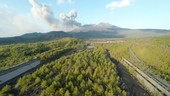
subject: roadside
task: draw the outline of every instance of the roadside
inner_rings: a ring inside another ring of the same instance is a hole
[[[132,76],[129,72],[123,65],[124,64],[122,64],[118,61],[110,56],[109,50],[106,50],[106,53],[107,55],[114,64],[116,64],[117,72],[121,79],[124,84],[125,82],[126,88],[124,89],[126,89],[128,93],[127,95],[130,96],[150,96],[150,93],[141,86],[141,85],[136,78],[132,77]]]
[[[149,71],[147,66],[145,66],[145,65],[135,54],[132,50],[134,47],[135,49],[135,44],[131,44],[133,45],[129,48],[130,60],[131,58],[130,62],[132,60],[133,63],[137,65],[135,66],[139,66],[137,67],[141,70],[151,78],[161,85],[161,86],[170,91],[170,84],[165,81],[161,78],[157,76]]]

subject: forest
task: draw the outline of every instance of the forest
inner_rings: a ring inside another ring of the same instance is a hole
[[[143,66],[147,68],[146,72],[150,72],[156,75],[169,83],[170,83],[170,36],[163,36],[161,37],[138,38],[136,39],[123,39],[122,42],[100,43],[88,43],[83,40],[72,38],[65,38],[42,42],[24,44],[16,44],[4,45],[0,46],[0,71],[16,66],[22,63],[33,59],[34,58],[38,58],[41,60],[42,66],[33,72],[29,74],[23,76],[13,83],[9,85],[4,86],[0,91],[0,96],[61,96],[126,96],[128,92],[122,88],[121,79],[117,73],[116,66],[110,59],[106,54],[106,50],[109,50],[110,56],[122,63],[122,57],[127,59],[134,63],[137,67],[141,68],[141,65],[135,62],[131,55],[131,51],[144,65]],[[88,48],[88,46],[92,46],[92,48]]]
[[[163,79],[169,83],[170,83],[170,36],[166,36],[162,37],[152,38],[147,38],[140,40],[138,40],[134,45],[136,46],[132,49],[135,54],[143,63],[147,68],[148,71],[152,73],[153,73],[159,77]]]
[[[62,39],[58,39],[50,41],[34,43],[23,44],[19,44],[1,45],[0,48],[0,71],[2,71],[9,68],[16,66],[33,59],[34,58],[40,58],[43,63],[45,63],[46,60],[49,61],[52,59],[55,59],[58,55],[58,57],[65,53],[70,52],[68,51],[73,51],[80,48],[84,47],[85,42],[79,39],[69,38],[64,38]],[[52,55],[54,56],[51,56]]]
[[[109,44],[105,43],[98,43],[94,44],[96,48],[105,49],[109,49],[112,56],[113,57],[120,61],[122,60],[122,56],[135,64],[140,68],[143,67],[147,70],[144,70],[151,73],[153,73],[167,82],[170,83],[170,46],[170,36],[163,36],[159,37],[151,37],[132,39],[124,39],[124,41],[120,43],[113,43]],[[132,50],[133,54],[145,65],[140,65],[140,64],[135,62],[131,55],[130,50]]]
[[[119,79],[120,79],[116,72],[115,66],[106,55],[106,50],[85,50],[87,51],[80,52],[67,56],[63,56],[57,60],[56,60],[44,65],[40,68],[31,74],[24,76],[18,80],[13,86],[7,85],[1,90],[0,94],[8,96],[8,95],[15,96],[34,96],[38,95],[43,96],[116,96],[121,95],[126,96],[126,91],[121,89],[119,85]]]

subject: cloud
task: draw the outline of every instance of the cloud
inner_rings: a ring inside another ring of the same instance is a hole
[[[62,19],[62,26],[63,24],[66,29],[71,29],[69,28],[74,29],[81,26],[81,23],[80,23],[75,20],[77,16],[77,12],[75,10],[71,10],[68,14],[61,13],[60,16],[61,21]]]
[[[106,8],[112,9],[124,7],[129,6],[131,2],[131,0],[122,0],[118,2],[114,1],[116,2],[112,2],[106,5]]]
[[[48,24],[54,28],[60,27],[59,26],[59,21],[55,18],[54,13],[53,13],[48,5],[45,5],[37,3],[36,0],[29,0],[29,1],[32,6],[31,13],[32,11],[33,16],[39,19],[43,20],[48,23]]]
[[[26,32],[44,32],[50,29],[48,28],[50,27],[48,27],[35,19],[28,13],[24,14],[20,14],[16,12],[10,8],[6,5],[4,5],[0,4],[0,37],[4,37],[15,36],[23,34]]]
[[[81,23],[80,23],[75,20],[77,16],[77,12],[73,10],[71,11],[66,15],[63,13],[60,14],[60,19],[57,19],[54,15],[54,14],[50,8],[50,7],[46,5],[40,4],[37,2],[35,1],[37,0],[29,0],[29,1],[32,6],[31,13],[32,11],[33,16],[48,23],[54,30],[59,30],[68,31],[73,30],[73,29],[78,27],[81,26]]]
[[[59,30],[66,31],[70,31],[77,27],[81,26],[81,22],[80,24],[77,20],[76,22],[77,12],[73,10],[71,11],[67,14],[61,13],[64,15],[60,16],[62,18],[56,18],[54,13],[53,12],[50,8],[50,7],[44,4],[39,4],[41,3],[36,2],[36,0],[29,0],[30,4],[32,5],[31,12],[24,13],[20,13],[16,12],[9,7],[9,6],[4,4],[0,4],[0,37],[8,37],[21,35],[25,33],[32,32],[40,32],[57,31],[61,31]]]
[[[67,3],[65,2],[71,3],[75,0],[57,0],[57,4],[60,4],[58,5],[62,4]]]

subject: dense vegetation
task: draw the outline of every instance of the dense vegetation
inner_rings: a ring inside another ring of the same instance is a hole
[[[163,79],[169,82],[170,84],[170,36],[166,36],[162,37],[152,38],[147,38],[140,40],[136,41],[138,42],[134,44],[136,46],[132,49],[135,54],[147,67],[150,72],[155,74],[162,78]]]
[[[96,43],[95,46],[96,49],[108,49],[110,51],[110,55],[116,59],[120,61],[122,60],[122,57],[127,58],[131,57],[129,55],[129,49],[132,43],[132,41],[131,40],[127,41],[122,40],[124,41],[123,42],[119,42],[107,43]]]
[[[33,96],[37,95],[46,96],[111,96],[126,95],[126,92],[120,89],[119,84],[119,78],[116,73],[116,69],[115,66],[106,55],[105,50],[85,50],[87,51],[79,52],[78,53],[68,56],[64,56],[61,58],[57,60],[47,64],[43,66],[39,69],[33,73],[22,77],[17,82],[14,86],[10,86],[8,85],[4,87],[1,91],[1,95],[16,95],[16,96],[20,95]]]
[[[0,90],[0,96],[6,96],[10,95],[19,96],[38,96],[36,95],[45,96],[111,96],[126,95],[126,92],[120,88],[121,84],[119,83],[120,79],[116,72],[116,66],[111,62],[106,53],[106,49],[108,49],[110,53],[111,57],[113,57],[121,62],[122,58],[123,57],[130,60],[132,62],[134,62],[132,57],[130,53],[130,50],[138,57],[141,62],[143,62],[145,67],[149,69],[146,70],[155,74],[165,80],[170,82],[170,36],[163,36],[165,37],[148,38],[123,40],[117,41],[110,43],[95,43],[93,49],[85,49],[86,45],[82,40],[71,38],[67,38],[45,42],[34,43],[24,44],[6,45],[0,46],[0,70],[7,68],[19,63],[30,60],[36,57],[40,58],[44,65],[32,73],[24,76],[19,79],[15,84],[11,85],[7,85]],[[76,51],[80,49],[81,51]]]
[[[170,36],[163,36],[161,37],[145,38],[135,39],[123,40],[123,42],[119,42],[107,43],[95,44],[96,48],[100,48],[109,49],[112,56],[113,57],[120,61],[122,60],[122,56],[123,57],[130,60],[131,62],[136,63],[136,64],[140,69],[142,66],[148,69],[145,71],[147,71],[154,74],[170,83]],[[138,64],[137,64],[133,55],[132,57],[130,51],[131,49],[134,54],[144,65]]]
[[[84,43],[82,40],[75,39],[71,38],[63,38],[65,39],[61,39],[45,42],[34,43],[24,44],[20,44],[6,45],[0,46],[0,71],[1,71],[8,68],[13,66],[16,65],[20,64],[20,63],[28,61],[38,57],[39,58],[44,62],[49,61],[51,61],[51,59],[55,59],[60,56],[76,49],[76,48],[80,48],[83,47]]]

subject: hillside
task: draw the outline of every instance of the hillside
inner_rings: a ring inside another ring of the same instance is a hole
[[[56,96],[75,96],[79,95],[88,96],[114,96],[112,95],[119,96],[117,95],[125,96],[128,94],[140,96],[146,95],[147,96],[152,95],[157,93],[148,93],[145,87],[141,87],[143,83],[139,83],[135,78],[135,70],[127,69],[120,64],[124,62],[122,62],[122,57],[123,57],[132,62],[139,68],[147,74],[151,73],[165,81],[169,82],[169,62],[170,58],[169,45],[170,47],[169,40],[170,36],[164,36],[160,37],[152,37],[133,39],[102,39],[90,40],[86,42],[83,40],[72,38],[66,38],[36,43],[20,44],[4,45],[0,46],[0,56],[1,66],[0,66],[2,73],[5,68],[7,69],[12,67],[23,62],[31,60],[34,58],[40,58],[42,66],[36,70],[29,74],[23,76],[16,81],[11,84],[5,86],[0,90],[0,95],[28,96],[45,96],[49,95]],[[136,62],[136,58],[132,54],[132,52],[143,64]],[[122,67],[123,68],[119,69],[121,65]],[[28,34],[26,38],[29,38]],[[136,92],[140,90],[137,94]],[[119,72],[123,71],[123,73]],[[145,68],[145,70],[142,69]]]
[[[120,40],[123,42],[119,42],[113,41],[113,43],[97,43],[95,44],[96,48],[105,48],[109,49],[112,56],[113,57],[120,61],[122,60],[122,57],[129,59],[132,62],[136,64],[136,66],[137,66],[146,72],[152,73],[156,75],[160,78],[164,80],[169,83],[170,83],[170,71],[169,67],[170,61],[170,36],[163,36],[159,37],[150,37],[146,38],[130,39],[124,39]]]
[[[45,41],[62,38],[67,37],[72,37],[82,39],[87,39],[104,38],[136,38],[156,36],[168,35],[170,34],[170,30],[160,29],[130,29],[118,27],[107,23],[101,23],[97,24],[92,24],[81,26],[81,27],[74,30],[68,32],[60,31],[54,31],[43,33],[36,33],[38,32],[24,34],[20,36],[12,37],[0,38],[0,44],[6,44],[21,43],[25,43],[38,42]]]
[[[7,62],[16,62],[23,61],[21,58],[27,59],[32,58],[35,56],[39,57],[45,65],[44,65],[32,73],[24,76],[19,79],[12,85],[7,85],[0,90],[0,95],[4,96],[8,95],[21,96],[38,96],[36,95],[45,96],[77,96],[81,95],[86,96],[108,96],[119,95],[126,96],[126,91],[122,89],[120,83],[120,78],[116,72],[116,67],[114,63],[112,63],[106,54],[106,50],[91,50],[87,49],[85,50],[75,51],[67,56],[64,56],[65,51],[70,51],[75,48],[76,50],[80,49],[84,49],[84,42],[80,40],[71,38],[62,39],[51,41],[39,43],[31,43],[28,45],[24,44],[10,45],[4,45],[1,49],[1,53],[6,53],[5,49],[10,50],[11,55],[7,56],[9,58],[1,58],[6,61],[3,65],[7,65],[9,66]],[[18,53],[16,49],[20,50]],[[16,50],[15,54],[12,53]],[[9,59],[13,57],[15,59]],[[14,61],[18,58],[18,61]],[[16,63],[10,63],[11,65]],[[65,50],[68,48],[70,50]]]
[[[146,38],[142,40],[138,40],[135,44],[133,49],[132,49],[134,53],[145,65],[148,69],[146,69],[150,72],[155,74],[159,77],[165,80],[170,83],[170,36],[163,36],[165,37],[150,38]]]
[[[73,37],[68,34],[62,31],[56,31],[58,32],[54,31],[51,31],[53,32],[44,33],[40,33],[34,32],[36,33],[30,33],[19,36],[13,37],[0,38],[0,44],[5,44],[20,43],[29,43],[36,42],[47,41],[55,39],[58,39],[66,37]]]
[[[67,53],[82,47],[84,46],[84,41],[78,39],[68,38],[64,38],[62,39],[54,40],[46,42],[33,43],[25,44],[20,44],[6,45],[0,46],[0,71],[7,69],[10,67],[21,64],[23,62],[25,62],[33,59],[34,58],[39,58],[43,61],[41,62],[44,63],[51,60],[61,56],[65,54],[63,53]]]

